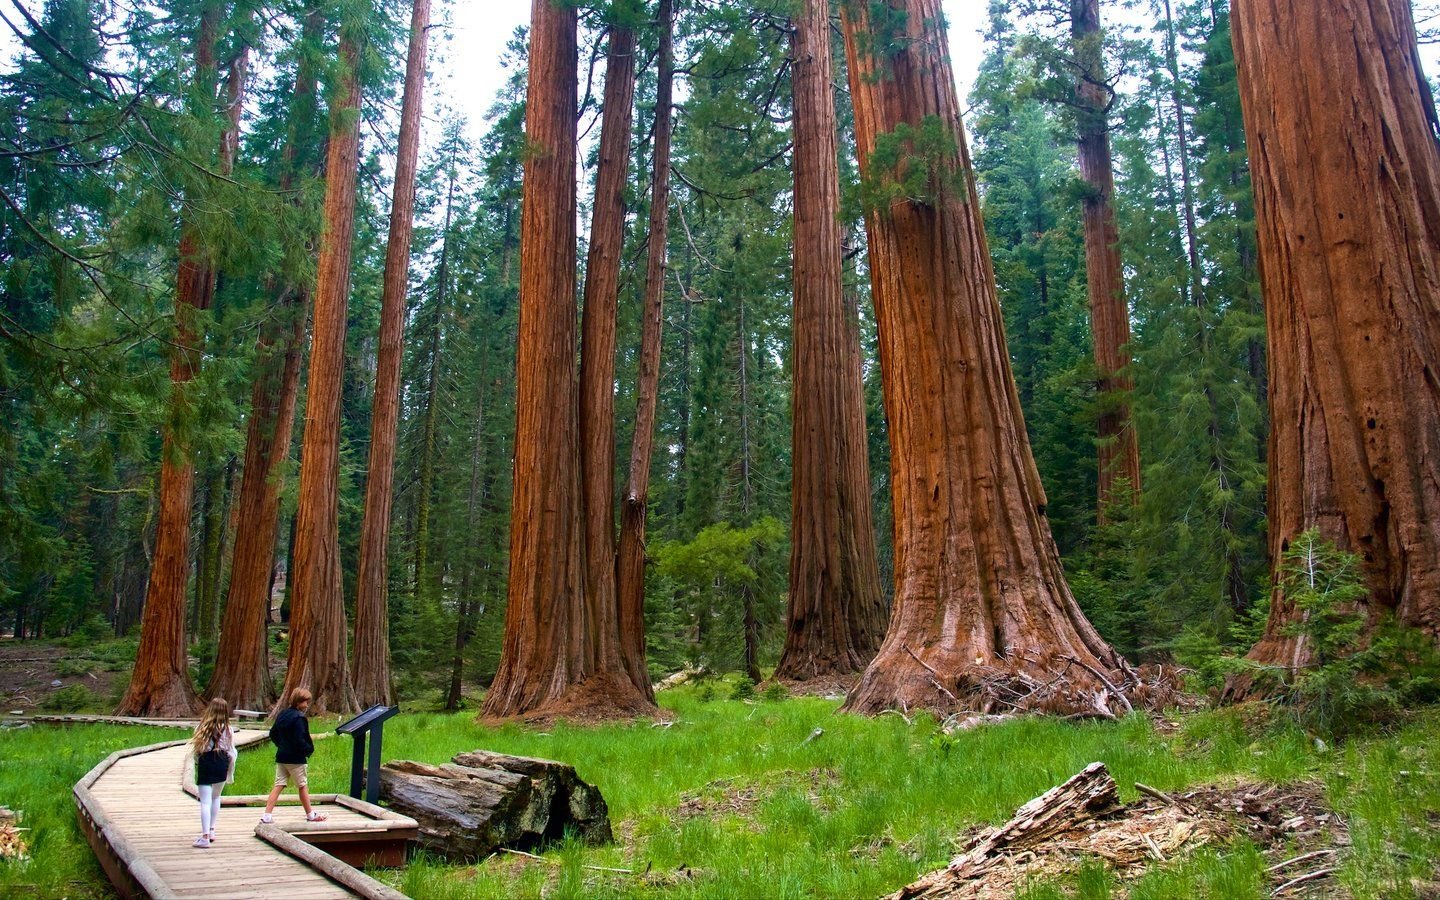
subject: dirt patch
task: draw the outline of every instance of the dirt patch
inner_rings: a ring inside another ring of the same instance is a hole
[[[709,818],[725,815],[735,816],[753,823],[758,808],[763,802],[784,790],[793,789],[802,793],[817,807],[829,809],[835,805],[834,789],[840,781],[835,770],[826,768],[800,772],[784,770],[767,774],[762,780],[755,782],[744,781],[737,777],[712,781],[698,791],[683,795],[675,814],[676,819],[682,821],[702,817]]]
[[[68,688],[66,697],[76,709],[54,711],[92,711],[105,707],[116,690],[117,682],[128,676],[128,666],[114,660],[88,657],[84,652],[73,649],[6,639],[0,641],[0,715],[18,712],[27,714],[53,707],[52,695]]]
[[[761,691],[769,684],[777,683],[783,686],[791,696],[813,696],[842,702],[859,681],[860,675],[856,674],[823,676],[805,680],[773,679],[760,686]]]
[[[1332,875],[1351,840],[1343,820],[1326,804],[1321,785],[1308,782],[1282,786],[1248,783],[1231,786],[1207,786],[1185,793],[1167,795],[1160,792],[1073,825],[1034,843],[1002,851],[977,865],[971,860],[974,877],[947,881],[929,875],[929,889],[918,891],[921,881],[893,896],[899,898],[924,896],[990,900],[1013,897],[1031,883],[1074,875],[1087,862],[1100,858],[1120,880],[1113,897],[1129,896],[1124,883],[1145,873],[1151,866],[1182,857],[1203,847],[1222,845],[1241,835],[1249,836],[1265,854],[1272,892],[1284,898],[1349,896]],[[969,832],[961,846],[962,856],[982,843],[995,830],[986,828]]]

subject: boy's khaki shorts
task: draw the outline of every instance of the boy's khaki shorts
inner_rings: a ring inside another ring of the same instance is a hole
[[[307,764],[293,764],[277,763],[274,782],[274,786],[283,788],[289,783],[294,785],[296,789],[306,788],[308,784],[307,777]]]

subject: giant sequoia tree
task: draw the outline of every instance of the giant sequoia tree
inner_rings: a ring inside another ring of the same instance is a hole
[[[281,698],[302,686],[314,693],[313,712],[347,712],[357,707],[346,658],[346,629],[338,530],[339,450],[346,323],[355,214],[361,90],[359,71],[364,22],[351,18],[342,25],[338,90],[331,115],[323,225],[318,257],[299,496],[295,525],[294,558],[291,576],[291,637],[287,673]]]
[[[357,583],[353,680],[357,701],[363,706],[391,703],[388,595],[388,550],[399,403],[402,340],[409,275],[421,117],[430,12],[430,0],[413,0],[407,63],[385,267],[368,474],[360,550],[360,569]]]
[[[204,339],[203,317],[214,299],[217,276],[213,246],[209,246],[197,227],[191,202],[182,202],[174,305],[175,326],[170,358],[172,421],[164,431],[156,540],[142,621],[141,640],[131,680],[117,713],[126,716],[179,716],[193,713],[201,704],[189,677],[184,631],[186,595],[190,569],[190,526],[195,475],[194,451],[186,437],[184,420],[194,400],[192,383],[199,373]],[[201,5],[193,53],[195,67],[188,107],[202,121],[213,115],[217,85],[216,43],[224,5],[211,0]],[[227,117],[218,145],[219,167],[222,178],[233,164],[238,120]],[[237,114],[239,107],[236,83],[237,101],[227,106]]]
[[[1021,674],[1048,681],[1063,671],[1069,686],[1046,701],[1049,711],[1091,709],[1103,686],[1097,674],[1126,668],[1081,613],[1066,583],[1045,513],[1046,499],[1030,451],[1006,347],[997,295],[957,102],[939,0],[887,0],[878,4],[847,0],[842,11],[861,169],[869,197],[866,221],[892,459],[892,486],[896,536],[894,608],[885,641],[845,707],[871,713],[894,707],[948,709],[981,707],[987,681]]]
[[[1256,200],[1259,258],[1268,327],[1271,411],[1269,529],[1272,558],[1278,560],[1298,533],[1316,526],[1327,539],[1361,556],[1371,622],[1384,611],[1440,640],[1440,290],[1440,149],[1433,98],[1420,68],[1410,4],[1404,0],[1300,3],[1295,0],[1235,0],[1232,28]],[[1287,631],[1301,613],[1277,591],[1265,636],[1250,655],[1261,663],[1292,668],[1310,663],[1310,647]]]
[[[310,289],[303,279],[273,278],[279,295],[276,314],[265,322],[260,335],[236,511],[239,524],[234,545],[232,569],[213,674],[204,695],[228,699],[237,708],[262,709],[275,700],[267,666],[266,639],[282,486],[282,464],[288,459],[298,394]],[[324,14],[317,8],[307,15],[298,51],[296,79],[278,186],[282,192],[292,191],[301,172],[312,165],[316,154],[309,149],[316,136],[317,101],[313,47],[323,35]]]
[[[794,234],[792,551],[785,645],[775,677],[796,682],[860,672],[871,661],[883,637],[886,611],[879,578],[871,513],[869,473],[858,325],[844,298],[837,131],[832,85],[829,1],[807,0],[794,22],[792,76],[794,135]]]
[[[598,621],[586,599],[585,506],[581,477],[575,301],[576,236],[577,18],[575,7],[534,0],[532,7],[521,233],[520,317],[516,385],[516,422],[509,581],[503,646],[498,671],[481,709],[483,718],[540,717],[565,714],[592,717],[644,715],[655,709],[619,665],[619,631]]]

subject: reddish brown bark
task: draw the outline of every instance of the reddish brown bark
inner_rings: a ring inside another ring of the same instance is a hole
[[[388,615],[388,544],[393,498],[393,480],[399,410],[402,341],[407,294],[430,8],[430,0],[413,0],[411,26],[384,277],[368,472],[361,535],[355,623],[355,640],[352,679],[357,701],[363,707],[391,703]]]
[[[646,698],[653,698],[646,659],[644,617],[645,559],[645,532],[658,391],[668,236],[674,58],[673,43],[674,13],[672,0],[659,0],[659,58],[653,158],[654,167],[648,241],[647,267],[636,390],[636,410],[627,485],[621,504],[621,523],[617,557],[617,584],[622,655],[631,680]]]
[[[356,195],[360,95],[360,24],[351,22],[342,27],[340,83],[331,117],[323,223],[318,258],[294,557],[290,574],[291,630],[287,675],[281,697],[302,686],[313,693],[312,713],[347,712],[357,708],[346,659],[346,634],[338,529],[338,489],[341,404],[348,298]]]
[[[774,677],[791,681],[831,678],[862,671],[875,654],[885,633],[886,609],[880,583],[871,510],[869,469],[858,326],[844,299],[837,128],[832,83],[829,0],[806,0],[794,23],[792,78],[794,134],[794,231],[792,544],[786,642]]]
[[[577,44],[575,7],[546,0],[533,0],[526,130],[527,144],[522,205],[520,305],[516,395],[517,414],[508,595],[501,660],[480,714],[485,718],[576,716],[595,718],[648,714],[654,710],[622,671],[604,668],[585,596],[585,527],[580,469],[579,401],[575,322]]]
[[[1237,0],[1233,7],[1233,34],[1256,200],[1259,260],[1267,314],[1272,425],[1270,444],[1269,533],[1272,558],[1279,559],[1297,533],[1312,527],[1362,560],[1371,617],[1390,610],[1402,622],[1440,639],[1440,164],[1433,100],[1420,68],[1412,13],[1407,0],[1301,3],[1294,0]],[[1296,668],[1310,661],[1309,647],[1284,633],[1300,614],[1278,591],[1266,633],[1249,657],[1264,664]]]
[[[585,511],[587,573],[586,594],[596,634],[616,637],[602,641],[605,668],[618,669],[620,650],[616,584],[615,470],[615,432],[614,399],[617,308],[625,219],[624,193],[629,167],[635,80],[635,32],[625,24],[612,25],[608,47],[602,126],[583,303],[581,370],[580,428]]]
[[[289,455],[299,386],[309,301],[308,287],[282,288],[276,315],[262,326],[258,350],[257,373],[252,392],[245,452],[236,502],[237,519],[242,525],[236,532],[231,574],[214,671],[204,696],[226,698],[234,708],[261,710],[276,700],[268,672],[266,640],[283,481],[281,468]],[[298,145],[311,135],[317,83],[311,56],[302,50],[296,76],[294,109],[284,152],[284,171],[279,180],[281,191],[293,188]],[[302,40],[313,44],[323,33],[323,12],[317,8],[307,16]]]
[[[1130,323],[1114,204],[1115,185],[1108,116],[1112,95],[1105,69],[1099,0],[1071,0],[1072,38],[1079,72],[1077,91],[1078,156],[1081,176],[1087,187],[1082,207],[1092,337],[1100,403],[1098,422],[1098,521],[1105,523],[1107,506],[1129,492],[1130,502],[1138,502],[1141,479],[1138,443],[1130,402],[1133,385],[1129,372]]]
[[[1089,709],[1103,685],[1082,667],[1114,672],[1125,665],[1085,619],[1066,584],[1045,514],[1046,500],[1029,446],[1006,347],[997,293],[957,101],[939,0],[890,0],[883,33],[874,32],[868,3],[847,0],[842,12],[862,174],[875,185],[898,173],[879,171],[871,159],[879,141],[902,126],[939,128],[954,139],[952,151],[933,159],[912,155],[900,167],[926,165],[927,197],[900,197],[866,213],[886,412],[890,428],[896,576],[894,606],[886,639],[845,706],[868,714],[895,707],[947,710],[984,706],[982,680],[1019,674],[1048,681],[1075,659],[1084,664],[1067,672],[1075,691],[1053,700],[1052,711]]]
[[[190,562],[190,531],[195,470],[192,447],[175,422],[191,402],[189,385],[199,373],[204,332],[201,316],[212,305],[217,279],[210,252],[197,231],[188,203],[182,203],[175,299],[175,328],[170,363],[172,421],[164,429],[156,538],[141,625],[141,637],[130,683],[116,713],[123,716],[182,717],[198,711],[201,702],[190,680],[186,651],[185,611]],[[210,2],[202,10],[195,43],[195,94],[197,104],[213,104],[217,77],[215,49],[222,5]],[[222,148],[230,144],[228,130],[221,141]]]

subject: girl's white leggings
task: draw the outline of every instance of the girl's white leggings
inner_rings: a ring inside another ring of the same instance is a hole
[[[197,785],[202,830],[202,834],[209,834],[213,832],[217,823],[221,805],[221,797],[224,786],[224,782],[211,785]]]

